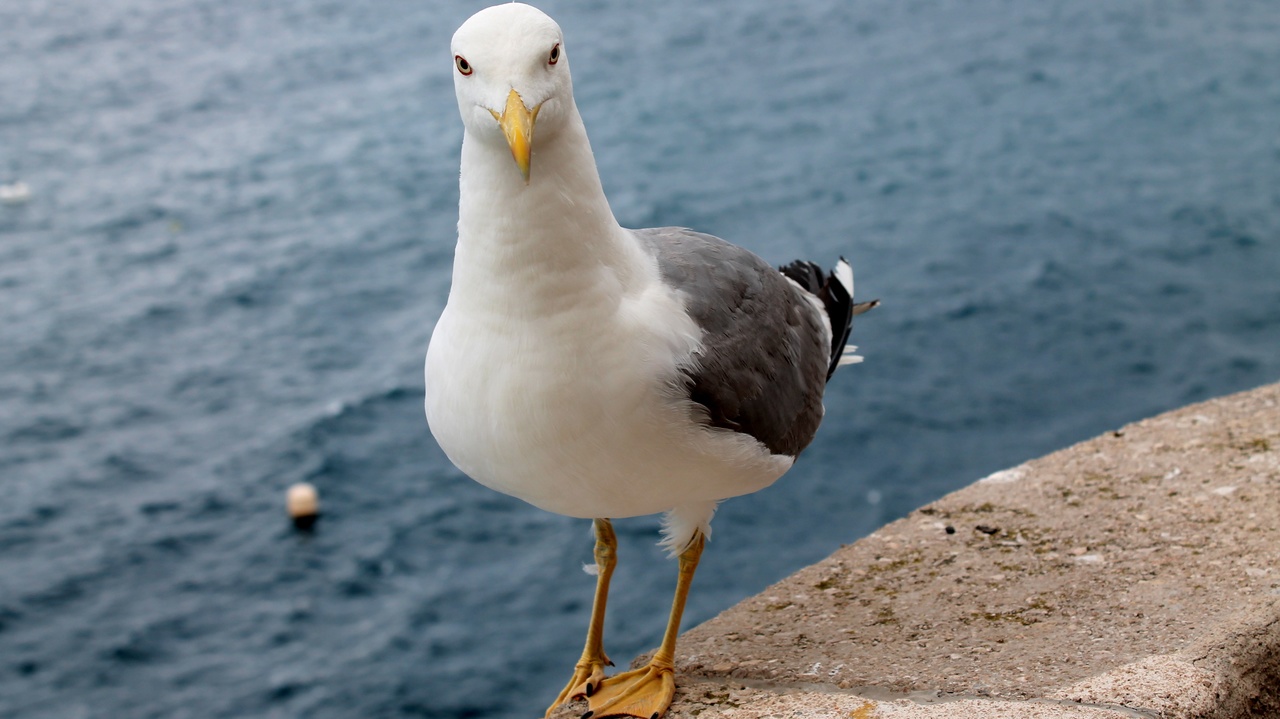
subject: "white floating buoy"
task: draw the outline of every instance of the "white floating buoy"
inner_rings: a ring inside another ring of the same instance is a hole
[[[309,483],[301,482],[293,485],[288,488],[286,496],[286,504],[288,513],[296,527],[300,529],[310,529],[315,523],[319,515],[319,505],[317,489]]]
[[[29,186],[23,182],[18,181],[12,183],[0,184],[0,202],[13,205],[24,203],[30,199],[31,194]]]

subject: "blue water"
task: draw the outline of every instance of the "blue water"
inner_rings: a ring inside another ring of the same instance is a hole
[[[10,0],[0,5],[0,182],[25,180],[33,194],[25,205],[0,205],[0,717],[530,717],[541,711],[563,683],[580,649],[592,588],[588,523],[546,514],[474,485],[446,462],[421,417],[421,359],[449,286],[460,136],[447,47],[451,32],[479,5],[393,0],[371,4],[293,0]],[[679,223],[749,245],[769,260],[852,258],[861,296],[885,301],[854,328],[867,363],[841,372],[829,387],[826,424],[794,470],[772,489],[724,504],[687,613],[693,624],[915,507],[988,473],[1159,411],[1280,378],[1280,6],[1270,2],[846,1],[615,4],[565,0],[545,5],[566,29],[581,106],[617,216],[629,227]],[[622,547],[606,641],[619,664],[659,640],[675,572],[656,547],[656,518],[619,522]],[[303,479],[319,486],[326,513],[314,535],[295,534],[282,517],[283,488]]]

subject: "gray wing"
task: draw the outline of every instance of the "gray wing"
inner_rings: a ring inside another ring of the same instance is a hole
[[[642,244],[656,257],[663,281],[681,293],[687,310],[703,333],[703,346],[696,365],[685,369],[690,400],[706,408],[709,424],[753,436],[774,454],[794,456],[810,443],[823,415],[821,399],[826,380],[832,340],[818,309],[779,272],[752,253],[713,236],[681,228],[653,228],[633,231]]]

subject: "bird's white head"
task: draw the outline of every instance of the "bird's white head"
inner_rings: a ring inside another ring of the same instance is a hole
[[[574,116],[571,77],[561,29],[550,17],[534,7],[519,3],[510,3],[487,8],[470,17],[454,34],[451,45],[453,55],[455,88],[460,111],[467,133],[477,141],[508,147],[527,184],[530,177],[535,125],[539,143],[552,141],[560,129]]]

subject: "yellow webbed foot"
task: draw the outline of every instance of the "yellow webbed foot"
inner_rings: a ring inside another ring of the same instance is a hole
[[[575,667],[575,671],[568,683],[544,714],[544,719],[549,716],[556,708],[567,701],[592,696],[597,688],[605,678],[604,671],[604,666],[613,666],[612,662],[605,656],[601,655],[598,660],[581,660]]]
[[[672,665],[666,662],[651,662],[644,667],[626,672],[604,679],[588,698],[590,711],[583,715],[583,719],[599,719],[612,716],[629,716],[641,719],[661,719],[672,703],[675,688],[674,671]]]

